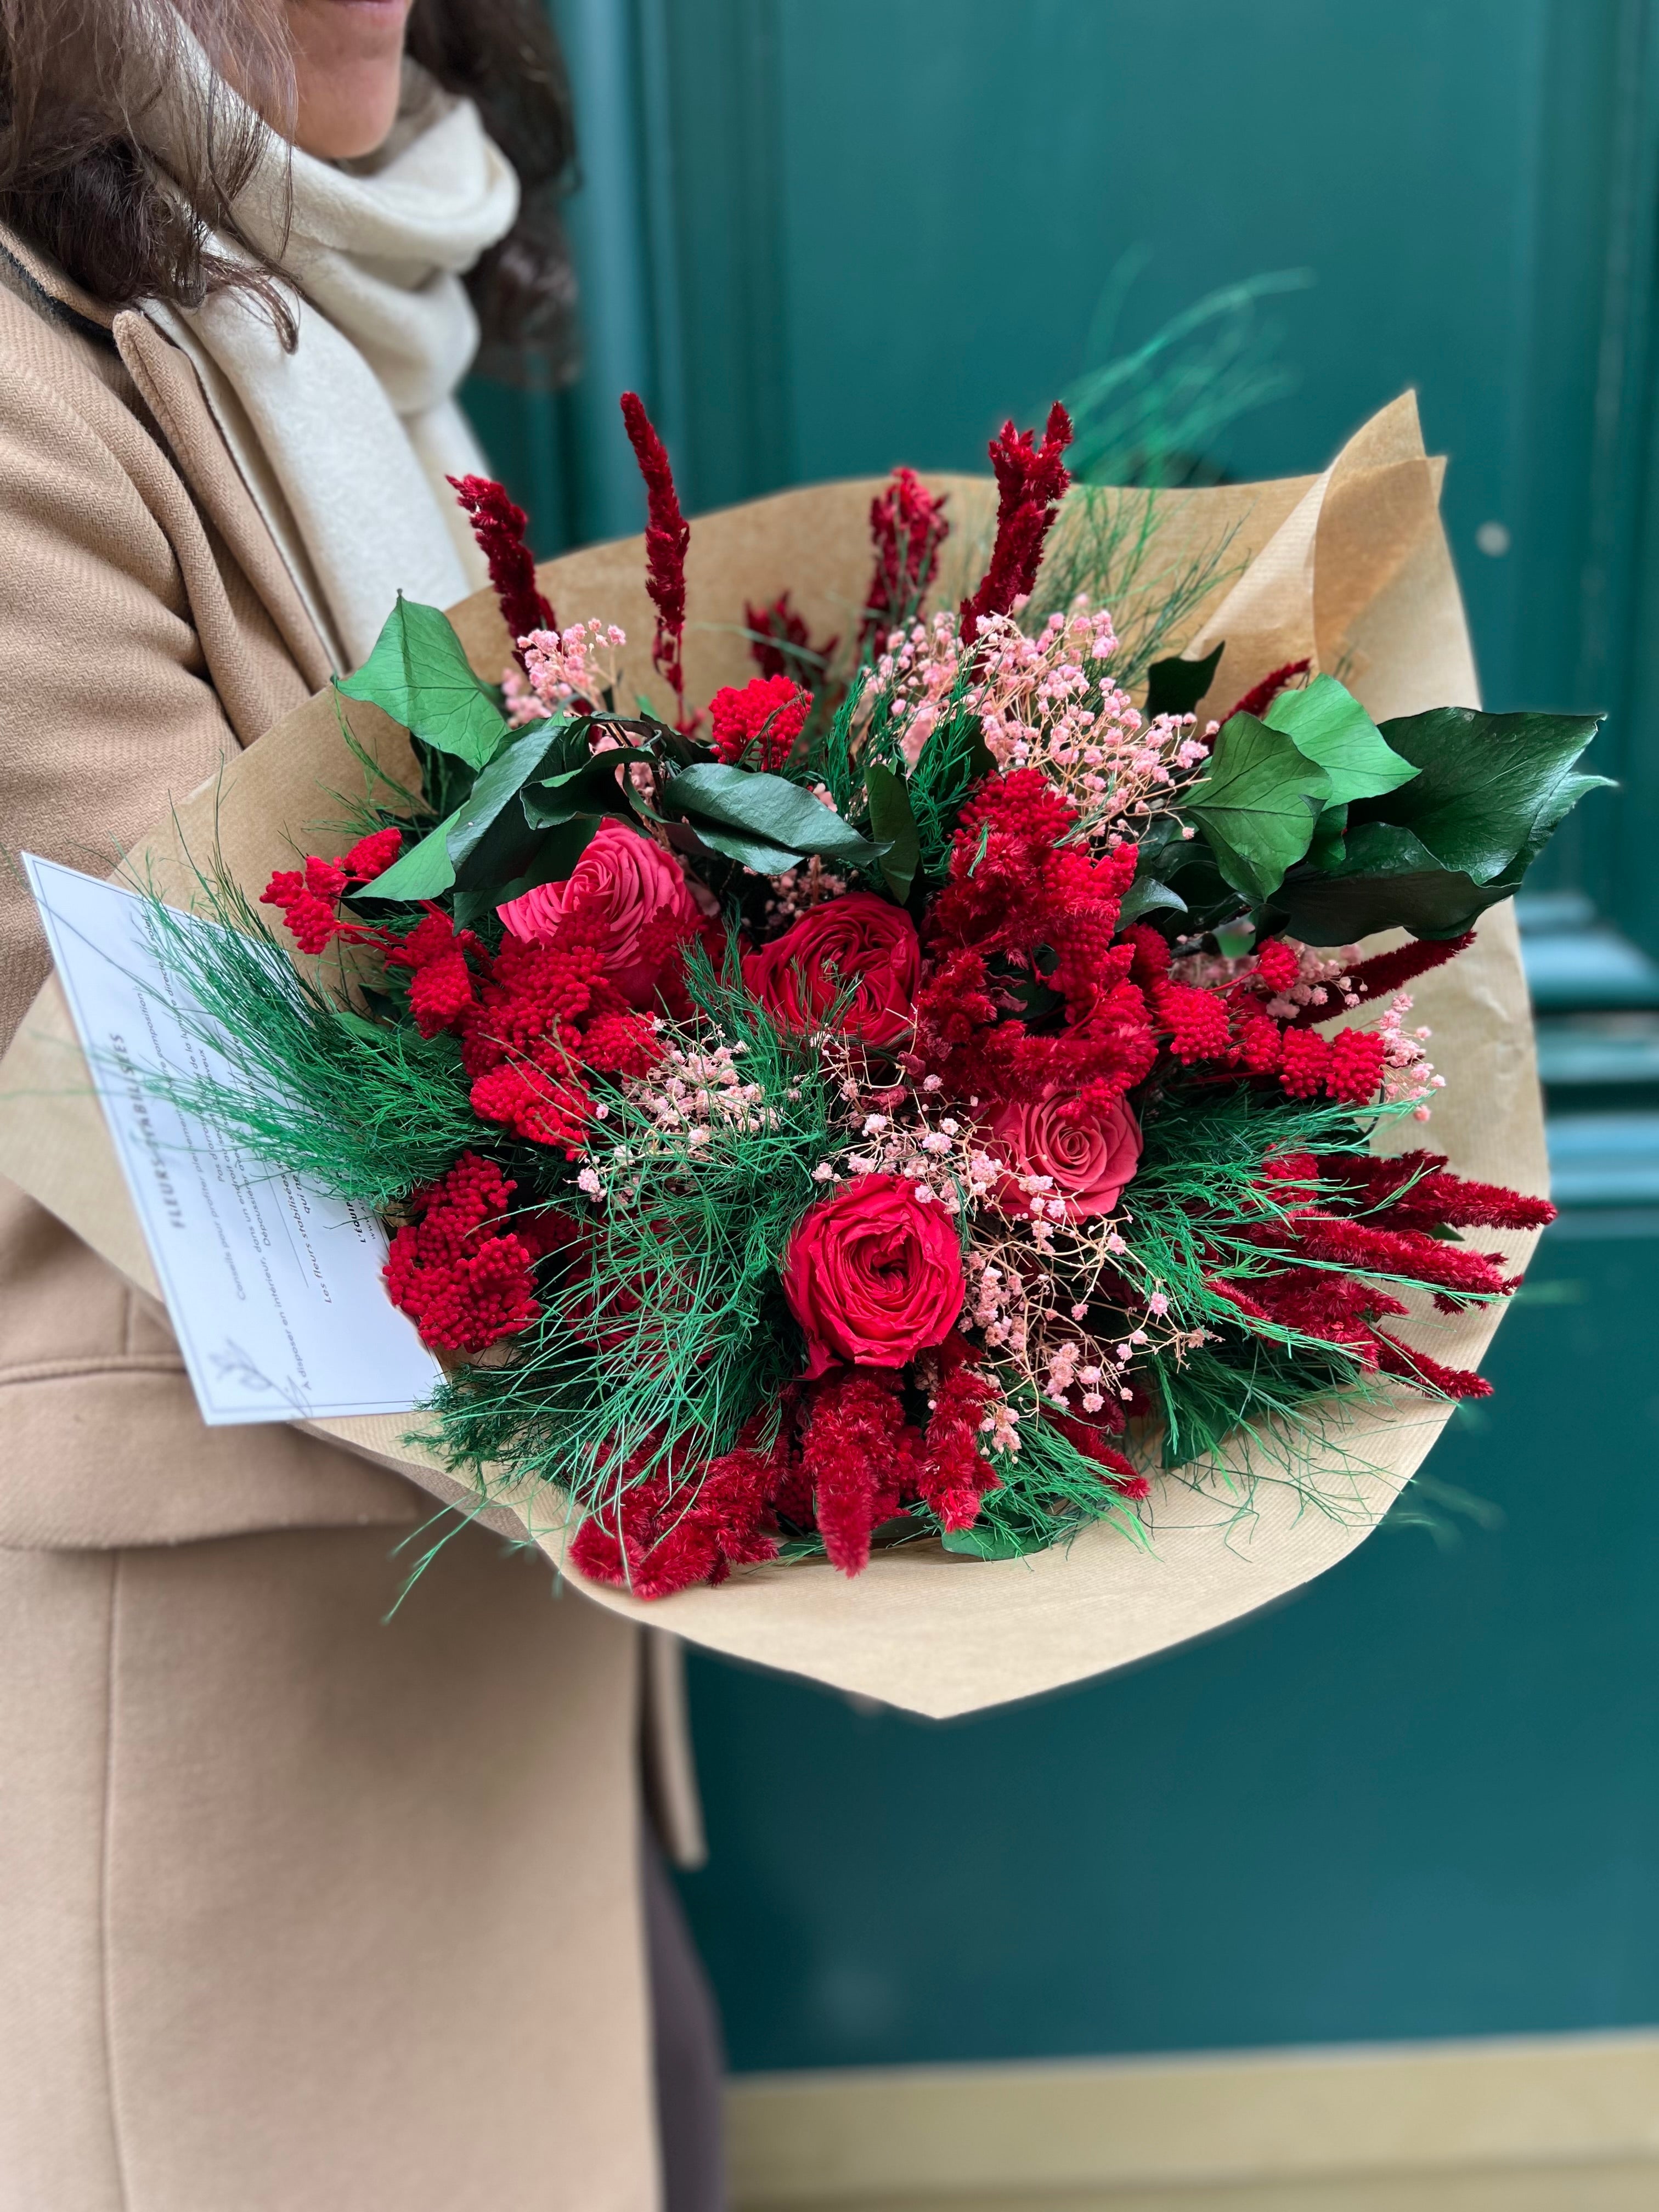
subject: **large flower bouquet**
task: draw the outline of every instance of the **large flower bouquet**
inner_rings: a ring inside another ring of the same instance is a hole
[[[631,397],[623,410],[646,483],[658,712],[626,693],[624,629],[601,614],[560,627],[499,486],[461,483],[514,651],[499,684],[480,679],[443,614],[401,603],[367,665],[337,688],[407,729],[421,783],[404,787],[362,746],[369,794],[332,845],[270,875],[258,903],[221,876],[214,897],[233,933],[160,933],[237,1070],[204,1103],[258,1152],[380,1211],[392,1230],[386,1289],[447,1366],[428,1433],[484,1498],[550,1486],[573,1510],[567,1557],[587,1581],[654,1599],[757,1562],[821,1557],[853,1576],[879,1550],[926,1541],[984,1560],[1038,1553],[1101,1521],[1143,1547],[1155,1533],[1153,1479],[1253,1467],[1314,1499],[1346,1408],[1482,1394],[1480,1375],[1425,1348],[1425,1319],[1501,1300],[1516,1278],[1485,1232],[1535,1231],[1548,1204],[1457,1173],[1420,1129],[1441,1085],[1410,987],[1463,951],[1592,778],[1575,771],[1593,720],[1444,707],[1376,721],[1336,674],[1293,658],[1201,714],[1227,643],[1157,657],[1227,555],[1224,540],[1113,619],[1087,501],[1066,501],[1066,419],[993,442],[997,507],[981,573],[943,591],[948,502],[902,469],[872,503],[872,580],[838,639],[814,638],[787,592],[744,611],[753,678],[687,696],[685,525],[660,441]]]

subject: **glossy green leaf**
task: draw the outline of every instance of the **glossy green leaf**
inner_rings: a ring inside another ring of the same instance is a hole
[[[454,869],[447,848],[447,822],[432,830],[391,867],[354,895],[354,904],[382,901],[409,902],[437,898],[454,884]]]
[[[865,769],[865,783],[869,808],[870,827],[874,839],[884,847],[881,861],[882,872],[892,897],[902,905],[908,899],[920,859],[920,838],[906,783],[891,768],[872,763]]]
[[[337,684],[344,696],[374,704],[428,744],[454,755],[475,769],[483,768],[498,749],[508,726],[489,690],[473,672],[453,626],[440,610],[399,597],[363,667]]]
[[[1528,714],[1492,714],[1465,708],[1444,708],[1384,724],[1382,733],[1392,748],[1422,770],[1411,786],[1355,808],[1354,821],[1382,821],[1409,830],[1443,868],[1462,872],[1477,884],[1492,883],[1518,861],[1528,865],[1580,796],[1608,782],[1607,778],[1576,772],[1575,764],[1599,726],[1596,717]]]
[[[599,816],[583,816],[538,835],[531,849],[534,857],[522,873],[485,887],[457,891],[453,915],[459,927],[473,927],[494,908],[542,884],[568,879],[600,824]]]
[[[1201,659],[1191,660],[1176,657],[1152,663],[1148,671],[1148,684],[1144,712],[1148,720],[1161,714],[1182,715],[1192,713],[1209,691],[1224,648],[1224,641]]]
[[[520,733],[478,775],[467,802],[451,817],[447,825],[447,848],[459,884],[476,884],[480,881],[475,864],[494,865],[501,854],[503,830],[532,836],[522,806],[516,804],[526,784],[536,776],[564,734],[557,725],[533,723]],[[501,866],[495,880],[502,880],[520,869]],[[483,863],[487,837],[492,852],[491,862]]]
[[[1352,834],[1343,868],[1331,873],[1299,869],[1285,883],[1272,902],[1275,924],[1311,945],[1345,945],[1385,928],[1403,927],[1421,939],[1444,939],[1462,935],[1485,909],[1511,894],[1524,871],[1524,864],[1482,886],[1463,872],[1443,869],[1412,834],[1391,824],[1370,823]]]
[[[1325,770],[1305,756],[1290,736],[1248,714],[1231,716],[1218,737],[1209,769],[1180,807],[1202,830],[1226,882],[1251,899],[1265,899],[1276,890],[1288,869],[1307,854],[1318,816],[1329,799],[1330,783]]]
[[[1156,910],[1187,911],[1186,902],[1171,887],[1154,878],[1138,878],[1123,899],[1119,910],[1120,927],[1126,928],[1133,922]]]
[[[1303,754],[1324,769],[1330,781],[1329,807],[1391,793],[1419,775],[1419,767],[1392,749],[1365,709],[1335,678],[1321,673],[1304,687],[1285,690],[1273,700],[1263,718],[1267,726],[1290,734]]]
[[[586,815],[611,816],[630,821],[637,818],[631,790],[619,780],[618,770],[635,762],[648,762],[654,757],[647,750],[627,748],[592,756],[585,751],[579,763],[552,775],[540,775],[525,788],[523,803],[526,820],[534,826],[552,828]]]
[[[663,811],[685,820],[710,847],[765,873],[778,873],[813,854],[862,867],[872,867],[882,857],[880,849],[806,791],[778,775],[747,771],[721,763],[702,763],[684,771],[664,785],[661,800]]]

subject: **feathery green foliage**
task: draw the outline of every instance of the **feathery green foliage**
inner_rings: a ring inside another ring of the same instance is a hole
[[[302,972],[243,894],[223,876],[198,878],[210,927],[153,898],[147,902],[146,930],[157,958],[169,973],[185,980],[200,1012],[180,1009],[183,1025],[201,1052],[200,1072],[190,1079],[162,1069],[146,1071],[149,1087],[181,1108],[227,1128],[255,1160],[307,1177],[339,1195],[385,1212],[416,1186],[441,1175],[477,1133],[453,1037],[422,1040],[410,1024],[383,1025],[357,1013],[316,974]]]
[[[1084,484],[1069,492],[1050,537],[1035,591],[1021,618],[1022,627],[1034,635],[1052,613],[1068,609],[1079,596],[1110,609],[1121,645],[1112,664],[1115,679],[1127,690],[1142,684],[1152,662],[1174,649],[1188,633],[1195,611],[1222,585],[1243,574],[1246,562],[1228,557],[1238,531],[1236,525],[1197,549],[1169,551],[1159,542],[1167,512],[1154,491],[1126,491]]]
[[[499,1367],[475,1366],[450,1380],[434,1406],[453,1462],[480,1471],[495,1461],[534,1479],[556,1481],[586,1504],[605,1501],[637,1458],[629,1480],[643,1480],[672,1454],[690,1467],[731,1448],[741,1426],[800,1371],[800,1336],[781,1298],[777,1269],[792,1229],[818,1192],[811,1171],[845,1140],[832,1125],[833,1087],[811,1042],[779,1028],[731,975],[718,977],[703,955],[688,962],[688,987],[717,1036],[737,1054],[747,1085],[759,1091],[742,1121],[710,1116],[706,1140],[693,1144],[687,1127],[670,1127],[618,1085],[605,1090],[607,1171],[627,1178],[623,1190],[592,1206],[577,1200],[587,1245],[513,1358]]]

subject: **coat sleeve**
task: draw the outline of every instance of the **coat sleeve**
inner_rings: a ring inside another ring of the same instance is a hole
[[[184,572],[167,524],[204,526],[164,453],[111,380],[81,365],[80,376],[42,373],[59,364],[33,360],[0,331],[0,840],[8,849],[0,880],[0,1042],[9,1038],[46,974],[49,957],[15,855],[27,850],[95,873],[110,873],[124,849],[164,812],[170,799],[200,785],[237,742],[210,680]],[[33,311],[8,301],[8,323]]]

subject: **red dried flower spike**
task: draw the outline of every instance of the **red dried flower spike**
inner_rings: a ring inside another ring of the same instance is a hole
[[[787,677],[756,678],[743,688],[726,686],[716,692],[709,702],[714,747],[717,758],[726,765],[742,763],[763,771],[775,771],[784,764],[804,726],[812,705],[811,693],[799,690]]]
[[[472,1354],[528,1325],[541,1311],[533,1294],[533,1249],[543,1240],[533,1233],[527,1238],[507,1228],[507,1208],[516,1185],[491,1161],[468,1152],[435,1183],[415,1194],[410,1202],[416,1218],[398,1229],[383,1272],[392,1302],[414,1321],[423,1342],[434,1348]]]
[[[1279,695],[1299,677],[1307,673],[1311,664],[1307,657],[1282,665],[1272,672],[1239,699],[1225,715],[1218,718],[1224,723],[1236,714],[1247,714],[1259,718]]]
[[[751,634],[749,653],[763,677],[785,676],[809,691],[820,683],[840,641],[838,635],[820,644],[813,644],[806,620],[793,607],[787,589],[769,605],[759,607],[745,602],[744,623]]]
[[[996,534],[989,565],[975,594],[960,605],[961,634],[964,642],[975,639],[980,620],[988,614],[1006,615],[1034,588],[1046,538],[1071,479],[1061,456],[1073,440],[1073,425],[1065,407],[1058,400],[1052,406],[1040,447],[1032,431],[1017,432],[1011,419],[988,448],[999,488],[999,511]]]
[[[620,402],[626,430],[645,484],[647,496],[647,588],[658,616],[653,656],[654,666],[675,692],[678,711],[677,727],[686,730],[683,642],[686,601],[684,564],[690,530],[681,512],[668,455],[637,393],[626,392]]]
[[[336,909],[342,896],[384,873],[399,856],[403,832],[393,825],[364,837],[337,861],[311,855],[306,858],[301,869],[274,872],[259,901],[278,908],[301,951],[319,955],[338,936],[354,941],[379,935],[339,920]]]
[[[913,618],[938,569],[939,549],[949,533],[950,525],[944,514],[945,498],[933,495],[908,467],[899,467],[886,489],[873,500],[869,515],[876,564],[866,599],[860,639],[860,646]]]
[[[775,1487],[787,1477],[789,1448],[787,1423],[769,1454],[754,1448],[762,1416],[747,1425],[733,1450],[691,1472],[682,1468],[676,1455],[641,1480],[641,1472],[660,1446],[660,1436],[635,1453],[622,1470],[617,1496],[591,1513],[571,1543],[570,1559],[577,1571],[596,1582],[629,1589],[636,1597],[652,1601],[701,1583],[718,1584],[735,1565],[758,1563],[776,1556],[777,1543],[769,1502]]]
[[[1357,964],[1349,973],[1344,1001],[1369,1002],[1445,963],[1473,944],[1475,933],[1472,931],[1449,940],[1415,940]],[[1294,1022],[1305,1027],[1330,1018],[1340,1010],[1334,1004],[1310,1004],[1297,1011]]]
[[[489,572],[517,658],[523,662],[518,642],[535,629],[556,630],[556,612],[538,586],[533,557],[525,539],[529,519],[497,481],[471,475],[447,479],[457,493],[459,503],[470,518],[474,537],[488,563]]]

